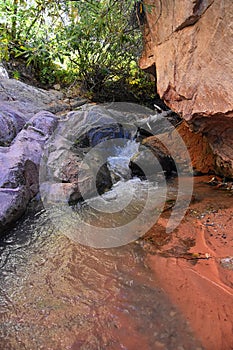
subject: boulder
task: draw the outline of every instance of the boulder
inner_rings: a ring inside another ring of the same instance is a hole
[[[195,174],[213,174],[217,166],[215,157],[211,148],[205,136],[198,133],[191,132],[185,121],[177,127],[176,132],[173,131],[171,134],[164,134],[162,139],[166,140],[166,144],[170,150],[176,148],[178,156],[178,158],[175,162],[181,165],[184,164],[184,160],[186,156],[185,151],[181,145],[179,141],[179,137],[182,138],[186,146],[190,156],[190,164],[187,165],[192,168]]]
[[[129,165],[133,176],[145,177],[149,180],[159,180],[160,177],[164,178],[163,174],[160,173],[163,172],[166,178],[170,177],[176,173],[176,167],[175,163],[168,150],[164,145],[156,136],[152,136],[144,139],[142,145],[139,147],[139,151],[136,155],[132,157]]]
[[[0,79],[0,105],[6,105],[15,109],[22,113],[28,121],[33,115],[42,110],[47,110],[51,112],[56,113],[59,105],[58,101],[63,98],[63,94],[54,90],[48,91],[28,85],[18,80],[12,79]]]
[[[8,226],[19,218],[25,210],[29,201],[38,193],[39,187],[39,169],[41,157],[44,145],[48,138],[54,131],[58,123],[58,119],[52,112],[60,114],[73,108],[76,108],[85,103],[85,100],[75,99],[64,100],[64,95],[60,92],[51,90],[47,91],[26,84],[14,79],[10,79],[5,75],[1,73],[0,86],[0,159],[0,232],[4,231]]]
[[[31,199],[38,193],[39,187],[39,167],[43,149],[45,142],[55,129],[57,127],[58,121],[57,117],[51,113],[47,112],[40,112],[32,118],[18,134],[15,138],[12,144],[8,147],[0,147],[0,225],[0,233],[19,218],[25,210],[30,199]]]
[[[185,119],[191,130],[205,136],[216,158],[216,171],[220,174],[233,177],[233,143],[232,139],[233,125],[233,86],[232,82],[233,70],[233,51],[231,50],[233,37],[233,0],[227,0],[223,2],[216,0],[196,1],[182,0],[178,1],[170,0],[145,0],[144,4],[146,11],[146,22],[144,26],[144,51],[140,60],[141,68],[152,73],[155,72],[157,84],[157,90],[160,96],[170,108]]]
[[[0,105],[0,123],[1,127],[0,132],[0,146],[9,146],[18,133],[23,127],[26,121],[26,120],[22,114],[14,109],[6,105]]]
[[[81,99],[77,98],[73,99],[64,99],[63,93],[55,90],[45,90],[32,86],[26,84],[18,80],[13,79],[1,78],[0,81],[0,111],[3,108],[10,108],[15,110],[22,114],[27,121],[37,113],[43,110],[49,111],[53,113],[61,113],[65,111],[69,111],[78,107],[86,103],[86,100]]]
[[[193,171],[193,175],[209,174],[213,174],[216,167],[216,159],[205,137],[200,134],[191,132],[185,122],[182,122],[178,127],[171,132],[167,132],[159,135],[159,140],[157,136],[152,136],[145,138],[142,142],[142,144],[151,150],[160,163],[167,176],[171,176],[176,169],[177,166],[182,173],[186,174]],[[137,156],[135,160],[143,159],[143,153]],[[173,160],[172,161],[170,151],[172,151]],[[184,144],[181,143],[181,138],[184,142]],[[186,156],[188,152],[190,158]],[[174,160],[176,165],[174,168],[174,161]]]
[[[16,189],[10,189],[0,188],[0,202],[1,206],[0,211],[0,234],[2,233],[11,225],[18,219],[20,218],[25,211],[28,203],[30,199],[29,194],[25,186],[21,186]]]

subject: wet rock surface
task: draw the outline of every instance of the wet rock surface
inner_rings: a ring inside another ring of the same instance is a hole
[[[64,193],[64,201],[70,202],[95,195],[97,187],[99,193],[102,193],[111,187],[112,183],[110,173],[106,166],[108,150],[102,150],[102,152],[94,152],[89,156],[85,157],[94,147],[104,141],[127,136],[130,137],[130,130],[125,130],[109,112],[102,107],[93,107],[83,111],[72,112],[67,115],[65,121],[61,122],[55,133],[45,149],[45,155],[44,172],[42,178],[46,184],[46,189],[51,185],[53,189],[52,194],[53,198],[60,196],[62,190]],[[54,191],[58,190],[57,195]],[[133,131],[136,132],[136,126]],[[52,186],[55,182],[56,186]],[[50,200],[47,197],[46,201]]]
[[[155,135],[144,139],[142,143],[153,149],[153,145],[156,145],[159,141],[166,145],[166,149],[164,155],[172,151],[174,152],[176,165],[184,171],[193,170],[194,175],[206,174],[210,174],[215,172],[217,167],[216,163],[216,159],[210,146],[206,138],[198,133],[192,133],[184,121],[178,127],[170,132],[167,132],[160,135],[160,139]],[[169,166],[170,162],[168,157],[168,173],[172,171],[177,171],[174,167]],[[185,161],[187,152],[188,151],[190,157],[190,161],[188,162]],[[185,148],[180,141],[180,137],[185,142]]]
[[[160,96],[170,108],[183,117],[188,123],[193,131],[205,135],[207,141],[212,149],[218,163],[218,173],[227,176],[233,176],[232,134],[233,130],[232,118],[233,114],[233,88],[231,80],[233,72],[233,59],[232,48],[233,29],[232,25],[233,17],[233,4],[231,0],[223,2],[215,0],[191,2],[187,0],[176,2],[172,0],[160,1],[146,0],[144,6],[151,5],[151,11],[147,11],[147,21],[144,27],[145,48],[140,63],[142,69],[157,72],[157,88]]]

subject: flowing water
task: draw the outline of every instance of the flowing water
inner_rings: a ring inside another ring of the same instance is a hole
[[[35,209],[31,208],[22,220],[1,240],[0,247],[1,258],[0,281],[0,350],[36,350],[40,349],[51,350],[105,350],[135,350],[139,349],[146,350],[169,349],[167,350],[202,349],[193,335],[187,323],[159,286],[152,273],[145,264],[145,255],[139,242],[133,242],[124,246],[108,249],[96,249],[82,245],[67,238],[66,232],[59,232],[51,221],[47,211],[41,208],[34,213]],[[112,190],[104,195],[106,200],[113,204],[116,197],[125,197],[136,189],[136,195],[149,184],[139,179],[131,179],[128,167],[128,160],[132,154],[128,150],[137,151],[137,145],[129,142],[127,147],[117,152],[116,156],[109,158],[109,164],[115,184]],[[91,220],[98,224],[98,218],[92,216]],[[158,189],[158,184],[153,183],[148,185]],[[120,225],[121,215],[116,218]]]

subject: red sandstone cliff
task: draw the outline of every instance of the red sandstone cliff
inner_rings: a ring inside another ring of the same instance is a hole
[[[144,27],[144,33],[145,45],[143,54],[140,61],[141,68],[152,71],[155,66],[157,79],[157,89],[160,96],[170,108],[182,116],[193,131],[205,135],[216,157],[216,172],[233,177],[233,50],[233,0],[144,0],[146,14],[146,23]]]

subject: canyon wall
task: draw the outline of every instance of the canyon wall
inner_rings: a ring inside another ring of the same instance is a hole
[[[182,117],[186,122],[187,127],[197,134],[204,135],[213,151],[215,158],[215,171],[222,175],[233,177],[233,50],[233,0],[144,0],[144,6],[146,14],[146,19],[143,27],[144,35],[144,50],[140,62],[141,68],[156,75],[158,93],[168,106]]]

